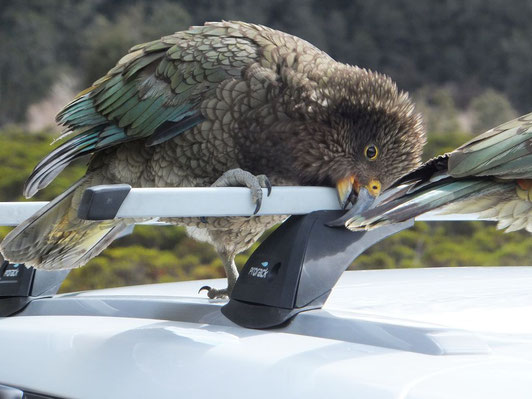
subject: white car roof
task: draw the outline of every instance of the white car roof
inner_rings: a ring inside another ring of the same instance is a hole
[[[343,274],[334,288],[323,309],[330,311],[340,311],[359,315],[378,316],[437,324],[474,331],[517,333],[523,332],[532,333],[532,320],[524,320],[514,313],[532,311],[532,266],[523,267],[474,267],[426,268],[348,271]],[[125,296],[190,298],[192,300],[203,300],[203,295],[198,295],[198,289],[205,285],[223,288],[226,284],[226,279],[212,279],[170,283],[141,285],[88,291],[75,294],[80,297],[101,296]],[[225,300],[211,300],[210,303],[225,303]]]
[[[2,344],[0,360],[0,383],[63,397],[90,398],[173,398],[177,397],[286,398],[350,397],[365,398],[529,398],[532,390],[532,323],[530,319],[532,303],[532,267],[510,267],[506,268],[441,268],[345,272],[322,309],[300,313],[289,325],[270,330],[252,330],[239,327],[224,317],[219,310],[226,301],[206,299],[196,291],[204,284],[224,286],[225,280],[198,281],[119,288],[64,295],[34,301],[18,316],[0,319],[0,337]]]

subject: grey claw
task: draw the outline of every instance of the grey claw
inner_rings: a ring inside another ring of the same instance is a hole
[[[257,176],[256,176],[259,183],[262,188],[267,188],[267,196],[270,196],[272,190],[272,186],[270,181],[266,175],[259,175]]]
[[[221,298],[228,297],[230,292],[229,288],[227,289],[222,289],[220,290],[212,288],[208,286],[202,286],[198,292],[198,294],[202,292],[201,291],[205,290],[207,291],[207,295],[209,299],[217,299]]]
[[[263,195],[262,188],[267,188],[267,195],[269,196],[272,190],[272,186],[267,176],[261,175],[256,176],[239,168],[235,168],[227,171],[210,186],[215,187],[224,187],[243,186],[248,187],[251,191],[252,201],[256,204],[256,208],[254,212],[251,216],[256,215],[260,209]]]
[[[209,286],[203,286],[199,289],[198,294],[199,294],[204,290],[208,291],[208,293],[211,289],[211,287]]]
[[[271,196],[270,195],[272,191],[272,186],[270,181],[266,177],[266,183],[265,181],[267,188],[267,196]]]
[[[203,216],[199,218],[201,223],[207,224],[208,222],[206,217]]]

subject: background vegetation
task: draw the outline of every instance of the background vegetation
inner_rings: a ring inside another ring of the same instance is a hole
[[[209,20],[236,19],[260,23],[303,37],[341,61],[381,71],[391,75],[403,89],[411,91],[424,115],[429,135],[426,158],[453,149],[477,133],[532,109],[532,3],[526,0],[491,0],[447,1],[383,0],[376,2],[357,0],[314,0],[258,2],[254,0],[137,0],[18,0],[14,2],[0,2],[0,195],[0,201],[20,200],[23,182],[33,167],[51,148],[49,144],[57,132],[52,115],[74,95],[108,70],[130,46]],[[181,227],[141,227],[131,236],[120,239],[87,266],[71,273],[64,286],[65,291],[144,283],[224,276],[222,265],[211,246],[188,239]],[[469,265],[527,265],[532,260],[532,239],[525,233],[503,234],[487,223],[418,223],[414,228],[389,238],[357,259],[352,268],[378,268]],[[37,199],[51,199],[84,173],[82,161],[64,171],[51,186],[38,195]],[[247,258],[249,251],[236,259],[241,266]],[[10,230],[0,227],[0,239]]]

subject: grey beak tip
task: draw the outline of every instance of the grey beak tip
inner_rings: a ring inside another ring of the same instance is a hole
[[[349,210],[343,215],[339,218],[325,224],[330,227],[337,227],[341,226],[345,227],[346,223],[350,220],[355,216],[363,212],[372,206],[376,198],[370,194],[366,188],[361,188],[359,192],[357,200],[353,207]]]

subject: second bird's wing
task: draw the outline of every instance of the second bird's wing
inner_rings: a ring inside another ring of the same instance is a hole
[[[492,129],[476,137],[449,154],[448,170],[450,175],[457,178],[473,176],[490,176],[505,179],[532,179],[532,112]]]

